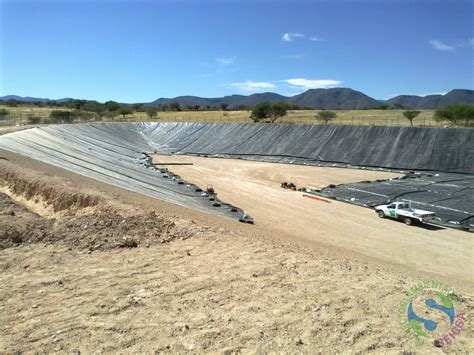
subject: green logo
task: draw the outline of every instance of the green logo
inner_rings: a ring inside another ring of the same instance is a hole
[[[398,316],[401,328],[405,335],[414,341],[417,345],[421,345],[427,340],[433,340],[436,346],[443,347],[453,342],[461,333],[466,320],[464,312],[455,310],[459,307],[454,304],[461,300],[461,297],[455,293],[453,289],[441,283],[433,281],[427,281],[414,286],[407,292],[407,299],[400,302],[398,309]]]

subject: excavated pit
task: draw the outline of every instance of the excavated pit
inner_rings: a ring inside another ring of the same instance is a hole
[[[441,223],[469,229],[474,211],[474,192],[472,184],[474,171],[474,129],[454,129],[407,127],[296,125],[262,124],[146,123],[131,123],[59,125],[33,129],[7,134],[0,137],[0,148],[24,155],[118,187],[186,207],[231,218],[252,220],[244,211],[221,201],[217,203],[191,183],[150,164],[149,154],[181,154],[248,159],[270,162],[324,166],[354,167],[364,169],[428,172],[441,178],[429,180],[429,188],[420,186],[419,181],[409,180],[404,187],[413,191],[410,197],[415,206],[428,203],[438,212]],[[374,192],[369,189],[359,189],[356,197],[347,192],[355,189],[340,188],[332,190],[332,197],[348,201],[354,198],[363,201],[369,201]],[[404,191],[400,185],[377,182],[386,189],[389,184],[391,190],[382,195],[399,197]],[[452,194],[446,187],[448,179]]]
[[[144,211],[138,208],[113,204],[101,197],[82,192],[78,189],[56,185],[46,176],[36,176],[31,169],[25,168],[10,167],[3,163],[0,170],[0,249],[31,243],[52,244],[61,244],[71,248],[91,251],[125,247],[129,248],[169,242],[177,238],[186,239],[195,233],[185,226],[177,226],[174,219],[159,215],[152,211]]]

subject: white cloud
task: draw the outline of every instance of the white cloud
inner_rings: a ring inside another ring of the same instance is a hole
[[[294,40],[294,38],[303,38],[307,37],[303,34],[299,33],[284,33],[282,37],[282,40],[288,42],[290,42]]]
[[[226,66],[229,65],[233,64],[235,62],[236,58],[237,57],[233,56],[231,57],[223,57],[217,58],[215,59],[218,64]]]
[[[310,39],[308,40],[313,41],[324,41],[323,39],[317,36],[312,36],[308,38]]]
[[[434,93],[425,93],[418,96],[426,97],[424,96],[437,95],[444,95],[448,93],[446,92],[438,92]]]
[[[442,51],[454,51],[455,49],[455,47],[451,45],[449,45],[438,40],[430,40],[429,42],[435,50],[436,49]]]
[[[230,84],[229,87],[232,88],[236,88],[243,91],[252,92],[265,91],[263,90],[271,89],[276,87],[276,85],[270,82],[264,82],[244,81],[246,82],[234,83]]]
[[[327,88],[331,88],[339,86],[342,82],[343,81],[333,80],[312,80],[301,78],[295,78],[293,79],[282,80],[285,82],[291,85],[291,86],[301,88],[306,90],[308,89]]]
[[[470,38],[463,40],[453,41],[449,43],[445,43],[438,40],[430,40],[429,42],[432,46],[433,48],[438,50],[447,52],[452,51],[454,51],[459,48],[466,48],[473,47],[474,45],[474,38]]]

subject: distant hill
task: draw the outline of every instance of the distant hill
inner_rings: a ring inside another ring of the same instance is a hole
[[[240,95],[233,95],[220,98],[204,98],[193,96],[182,96],[174,98],[161,98],[144,105],[155,107],[162,105],[168,105],[174,102],[178,102],[182,107],[199,105],[201,108],[210,107],[218,107],[223,103],[228,104],[228,107],[232,109],[236,108],[242,105],[253,106],[258,103],[267,102],[274,103],[272,102],[284,101],[289,98],[275,93],[261,93],[259,94],[253,94],[248,96]]]
[[[436,109],[445,107],[452,104],[462,103],[473,104],[474,106],[474,91],[465,89],[455,89],[444,95],[430,95],[422,97],[418,96],[401,95],[385,101],[385,103],[390,107],[396,107],[396,105],[400,105],[405,108],[424,109]]]
[[[330,89],[311,89],[301,94],[294,96],[288,100],[289,103],[298,105],[302,107],[308,107],[318,109],[363,109],[374,108],[380,106],[380,102],[358,91],[347,88],[334,88]]]
[[[8,95],[6,96],[0,97],[0,101],[17,100],[15,101],[26,102],[47,102],[52,101],[52,100],[45,98],[25,97],[23,97],[15,95]]]
[[[247,106],[253,106],[259,103],[267,102],[272,103],[282,101],[302,107],[307,107],[315,109],[329,109],[333,110],[342,109],[351,110],[377,108],[383,104],[393,108],[435,109],[458,103],[463,103],[474,104],[474,91],[466,89],[456,89],[451,91],[444,95],[430,95],[426,96],[402,95],[386,100],[377,100],[358,91],[348,88],[332,88],[330,89],[311,89],[301,94],[289,97],[270,92],[247,95],[233,95],[217,98],[206,98],[194,96],[181,96],[173,98],[160,98],[152,102],[144,103],[145,106],[156,107],[163,105],[169,105],[173,102],[178,102],[182,107],[193,106],[199,106],[203,109],[210,107],[214,108],[219,107],[222,103],[226,103],[230,109],[235,109],[242,105]],[[22,97],[14,95],[0,97],[0,101],[4,101],[12,99],[19,101],[63,102],[71,99],[67,99],[53,100],[41,98],[27,97]]]
[[[302,107],[307,107],[315,109],[328,109],[332,110],[341,109],[351,110],[376,108],[384,104],[392,108],[400,107],[405,108],[428,109],[435,109],[447,106],[456,103],[463,103],[474,104],[474,91],[465,89],[455,89],[444,95],[431,95],[425,96],[405,95],[401,95],[388,100],[377,100],[358,91],[348,88],[333,88],[329,89],[311,89],[301,94],[292,97],[288,97],[272,93],[253,94],[248,96],[240,95],[233,95],[220,98],[203,98],[191,96],[184,96],[173,98],[162,98],[144,105],[151,106],[168,105],[172,102],[178,102],[181,106],[185,107],[189,105],[199,105],[202,107],[219,107],[221,103],[227,103],[232,110],[242,105],[253,106],[258,103],[267,102],[272,103],[280,101],[284,101]]]
[[[181,106],[198,105],[202,107],[218,107],[222,103],[227,103],[229,108],[236,108],[242,105],[251,106],[265,102],[271,103],[283,101],[303,107],[333,109],[354,109],[373,108],[381,105],[380,102],[360,92],[347,88],[336,88],[332,89],[311,89],[299,95],[288,97],[271,92],[255,94],[247,96],[241,95],[233,95],[220,98],[212,98],[208,99],[199,97],[189,96],[184,96],[173,98],[162,98],[146,104],[148,106],[168,105],[173,102],[178,102]]]
[[[8,96],[4,96],[0,97],[0,101],[17,100],[15,101],[24,102],[50,102],[54,101],[59,103],[71,100],[75,100],[72,98],[65,98],[54,100],[48,98],[44,98],[30,97],[29,96],[25,97],[14,95],[6,95]]]

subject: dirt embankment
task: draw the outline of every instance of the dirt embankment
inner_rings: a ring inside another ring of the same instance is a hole
[[[170,219],[163,216],[159,216],[153,211],[144,212],[136,208],[125,207],[118,204],[112,205],[103,198],[76,190],[72,190],[53,183],[46,177],[31,177],[25,169],[13,169],[3,166],[0,172],[0,250],[9,247],[23,243],[60,243],[70,247],[92,250],[100,250],[121,247],[149,246],[153,244],[168,242],[176,238],[186,238],[192,233]]]

